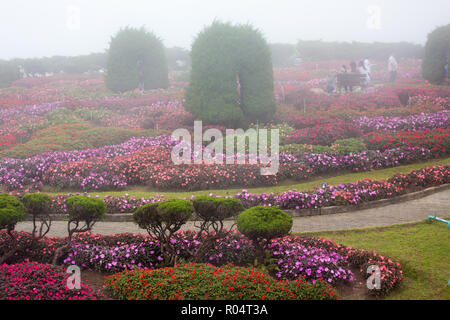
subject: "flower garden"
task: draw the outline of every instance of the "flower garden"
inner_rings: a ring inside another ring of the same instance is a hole
[[[327,239],[291,235],[292,218],[285,212],[336,206],[352,206],[447,184],[450,180],[450,88],[428,84],[420,78],[420,61],[410,60],[402,64],[396,84],[375,86],[364,92],[329,95],[309,89],[324,87],[324,75],[330,66],[340,66],[343,61],[328,61],[275,70],[274,90],[277,102],[276,114],[268,122],[248,125],[280,130],[280,165],[277,175],[262,176],[260,164],[173,164],[170,154],[176,143],[169,134],[178,127],[193,130],[194,116],[185,109],[184,92],[188,84],[171,75],[169,88],[115,94],[107,89],[101,76],[63,75],[16,80],[11,87],[0,89],[0,189],[0,300],[87,300],[108,299],[279,300],[341,299],[340,290],[372,276],[365,271],[370,266],[377,265],[381,278],[381,287],[366,290],[367,297],[386,297],[402,284],[404,277],[401,263],[374,251],[341,245]],[[420,164],[435,159],[441,159],[448,164],[422,167],[404,174],[396,174],[386,179],[369,179],[333,185],[323,184],[307,191],[288,187],[298,183],[355,172],[365,172],[411,164]],[[106,216],[128,212],[143,231],[139,234],[98,235],[92,232],[92,227]],[[80,290],[69,290],[67,268],[73,264],[102,278],[104,287],[82,282]],[[166,197],[164,193],[220,190],[243,189],[226,196],[192,196],[181,199]],[[51,215],[69,216],[67,237],[50,237]],[[14,227],[28,216],[33,222],[33,233],[15,231]],[[374,68],[372,81],[382,83],[389,77],[382,68]],[[195,215],[199,228],[185,231],[180,228]],[[133,194],[137,188],[149,192],[159,192],[157,196],[139,197]],[[223,220],[237,217],[236,226],[230,230],[223,228]],[[99,192],[116,194],[121,190],[124,195],[95,196]],[[286,185],[286,191],[274,192],[271,188]],[[253,192],[256,187],[268,188],[266,192]],[[272,223],[251,224],[259,219]],[[222,131],[224,127],[205,124]]]

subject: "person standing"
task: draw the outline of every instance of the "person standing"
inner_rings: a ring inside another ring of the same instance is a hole
[[[398,64],[393,53],[392,53],[389,58],[388,61],[388,69],[390,76],[390,82],[394,82],[396,80],[397,74]]]
[[[369,86],[370,80],[370,75],[367,69],[366,69],[363,61],[361,61],[359,62],[358,73],[360,74],[361,78],[361,87],[363,91]]]
[[[370,77],[371,73],[371,65],[369,60],[367,57],[363,60],[364,66]]]
[[[327,78],[326,92],[330,94],[335,92],[337,88],[337,75],[336,71],[333,70],[329,75]]]

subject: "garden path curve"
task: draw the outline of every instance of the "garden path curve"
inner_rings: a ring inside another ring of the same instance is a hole
[[[308,232],[321,231],[342,230],[369,227],[386,226],[396,224],[408,223],[420,221],[425,219],[436,212],[439,217],[450,216],[450,190],[444,190],[418,199],[380,207],[335,214],[300,217],[294,217],[293,232]],[[98,234],[111,234],[128,232],[139,233],[145,233],[145,230],[139,228],[132,222],[97,222],[92,231]],[[63,221],[54,221],[48,236],[65,236],[67,233],[67,224]],[[21,222],[16,226],[16,230],[29,232],[33,229],[31,222]],[[193,229],[193,222],[188,222],[183,229]],[[227,220],[225,224],[228,228],[233,222]],[[443,228],[448,227],[443,224]]]

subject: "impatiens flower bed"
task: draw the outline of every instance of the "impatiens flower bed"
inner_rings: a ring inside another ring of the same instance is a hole
[[[194,116],[186,111],[183,106],[182,101],[174,100],[176,101],[160,102],[154,103],[150,105],[145,105],[117,110],[113,113],[107,113],[98,120],[101,125],[108,126],[131,128],[139,128],[163,130],[174,130],[181,127],[192,126],[194,120]]]
[[[0,154],[5,158],[29,158],[35,155],[53,151],[78,150],[97,148],[107,145],[113,145],[122,143],[136,136],[144,136],[148,133],[143,130],[128,129],[105,127],[99,127],[83,121],[84,122],[67,123],[55,125],[35,132],[33,136],[29,137],[29,140]]]
[[[297,237],[294,241],[290,236],[285,238],[272,240],[267,247],[275,258],[279,258],[276,263],[278,270],[276,273],[277,278],[290,280],[297,279],[299,275],[303,275],[308,279],[315,283],[316,279],[322,279],[331,284],[335,284],[340,281],[348,282],[354,280],[352,271],[348,269],[348,263],[346,259],[338,253],[334,251],[319,247],[304,245]]]
[[[396,148],[388,149],[383,151],[377,150],[371,150],[345,155],[333,152],[317,153],[304,153],[292,158],[293,161],[301,163],[310,168],[311,176],[317,175],[323,173],[330,173],[338,171],[347,171],[360,172],[391,167],[411,163],[422,160],[430,159],[435,157],[434,153],[427,148],[403,146]]]
[[[61,243],[61,238],[53,238],[45,237],[39,241],[33,241],[33,237],[32,234],[25,232],[11,231],[17,242],[12,242],[10,236],[4,230],[0,230],[0,255],[18,248],[14,255],[7,260],[6,263],[12,263],[21,262],[27,259],[34,261],[38,261],[42,263],[50,263],[56,249]]]
[[[449,183],[449,165],[429,167],[412,171],[407,174],[398,174],[386,180],[379,181],[366,179],[353,183],[334,185],[325,185],[308,192],[300,192],[293,190],[281,193],[261,194],[253,194],[245,190],[235,195],[246,207],[260,205],[279,206],[284,209],[308,209],[329,206],[358,204],[364,202],[393,197],[409,192]],[[132,213],[139,207],[145,204],[168,200],[163,194],[159,194],[152,198],[135,198],[127,194],[123,196],[104,196],[103,200],[107,206],[107,212],[111,214],[122,213]],[[335,158],[328,156],[311,155],[308,159],[313,160],[318,164],[313,171],[327,173],[334,163],[336,169],[351,169],[358,172],[358,161],[364,164],[366,158],[347,157],[348,164],[354,163],[355,167],[349,166],[336,166]],[[66,199],[74,194],[66,194],[53,197],[50,212],[56,214],[66,214]],[[374,160],[373,167],[363,167],[367,170],[380,167],[390,161],[393,166],[406,160],[399,156],[403,153],[393,154],[389,157],[385,157],[384,153],[380,153],[378,166]],[[18,197],[23,195],[19,192]]]
[[[0,300],[97,300],[103,297],[101,293],[94,290],[85,284],[81,284],[81,289],[70,289],[67,285],[70,274],[66,273],[64,268],[59,267],[47,264],[42,264],[35,262],[24,261],[24,262],[10,265],[6,264],[0,265]]]
[[[335,141],[339,139],[352,138],[358,137],[362,135],[360,129],[351,124],[346,123],[338,121],[334,121],[330,123],[320,124],[316,124],[315,126],[303,129],[296,130],[293,134],[285,137],[284,142],[286,144],[308,144],[331,145]]]
[[[77,150],[64,152],[60,151],[50,152],[25,159],[16,159],[4,158],[0,160],[0,184],[9,190],[20,190],[30,186],[36,189],[40,189],[42,185],[42,179],[43,175],[50,167],[63,162],[72,162],[95,158],[111,158],[125,155],[129,155],[136,151],[150,146],[167,145],[173,145],[174,143],[169,136],[164,136],[150,137],[132,138],[121,144],[101,147],[96,149],[88,149],[80,151]]]
[[[139,207],[146,204],[161,201],[166,201],[164,195],[157,195],[153,198],[145,199],[147,198],[140,198],[130,197],[128,194],[123,196],[111,196],[107,195],[102,199],[107,206],[107,212],[112,214],[117,213],[130,213],[135,211]],[[52,198],[52,204],[50,208],[50,212],[56,214],[61,213],[65,213],[67,208],[66,203],[67,198],[76,195],[80,195],[80,192],[75,194],[70,194],[58,195]]]
[[[397,131],[419,131],[443,128],[448,128],[450,125],[450,111],[446,110],[440,112],[427,114],[423,113],[416,115],[412,115],[405,117],[373,117],[375,118],[362,117],[354,121],[364,132],[381,131],[390,131],[394,130]]]
[[[105,273],[111,273],[143,267],[150,268],[154,268],[163,265],[164,259],[161,253],[160,245],[156,239],[138,234],[120,234],[109,236],[102,236],[85,233],[79,235],[73,240],[70,251],[63,262],[66,265],[78,265],[84,268],[95,270]],[[253,243],[237,231],[233,231],[230,235],[217,241],[214,247],[205,254],[204,262],[219,266],[230,263],[243,266],[253,263],[255,258]],[[177,254],[180,259],[189,259],[195,250],[201,243],[196,232],[192,231],[181,231],[177,233],[172,241],[177,249]]]
[[[385,150],[404,145],[410,147],[416,147],[430,149],[435,156],[441,156],[449,153],[450,143],[450,128],[440,128],[440,129],[417,131],[405,131],[391,132],[387,131],[377,132],[372,132],[366,135],[366,144],[369,150]]]
[[[401,264],[392,260],[388,257],[379,254],[375,251],[369,251],[355,248],[351,246],[343,246],[327,239],[318,239],[314,238],[304,239],[297,237],[286,240],[295,243],[300,243],[305,246],[308,247],[324,248],[330,251],[334,251],[339,254],[353,266],[358,268],[363,276],[367,279],[372,275],[368,270],[370,266],[379,268],[380,283],[381,287],[368,290],[368,294],[376,296],[385,296],[399,285],[403,279],[403,273]]]
[[[235,196],[242,201],[245,207],[250,207],[259,205],[270,206],[277,206],[284,209],[300,210],[301,209],[314,209],[328,206],[345,205],[355,205],[364,202],[388,198],[429,187],[449,183],[450,181],[450,165],[444,166],[434,166],[412,171],[407,174],[397,174],[390,178],[379,181],[366,179],[353,183],[340,184],[335,186],[325,185],[312,191],[305,192],[301,192],[294,190],[282,193],[258,194],[253,194],[245,190]]]
[[[295,281],[277,281],[265,272],[252,268],[242,268],[229,265],[218,267],[206,264],[197,264],[191,263],[178,265],[174,267],[150,270],[144,269],[133,270],[115,274],[105,279],[106,286],[111,289],[115,297],[126,300],[264,300],[334,300],[338,298],[333,288],[321,280],[312,285],[301,277]]]
[[[137,151],[131,155],[115,157],[111,159],[101,158],[71,162],[61,163],[49,168],[44,174],[44,181],[48,184],[62,189],[73,188],[85,190],[104,190],[119,189],[128,185],[145,184],[164,190],[173,189],[197,190],[218,187],[224,188],[235,185],[245,185],[252,186],[277,184],[277,176],[271,175],[265,176],[260,174],[261,165],[242,165],[236,164],[224,165],[220,164],[216,165],[197,164],[187,165],[177,165],[172,162],[170,149],[162,147],[150,147]]]
[[[0,136],[0,151],[11,148],[14,145],[18,143],[16,139],[15,135],[11,134],[5,134]]]
[[[268,268],[271,276],[279,280],[298,281],[307,281],[314,286],[326,283],[335,286],[351,282],[355,279],[350,267],[359,268],[364,275],[369,266],[374,265],[380,267],[381,290],[375,289],[369,290],[369,294],[380,295],[385,295],[398,285],[402,279],[401,265],[376,253],[338,245],[328,240],[287,236],[282,238],[274,239],[267,243],[265,247],[270,256],[270,264]],[[159,242],[155,239],[147,235],[125,233],[107,236],[97,235],[89,233],[75,235],[68,251],[61,261],[65,266],[76,265],[86,269],[93,270],[106,274],[121,272],[130,272],[126,270],[154,269],[162,267],[165,263]],[[253,265],[256,257],[253,242],[235,230],[227,235],[216,240],[216,244],[205,252],[202,263],[206,263],[219,267],[230,264],[237,266],[246,266]],[[10,260],[11,265],[27,264],[26,259],[31,258],[41,263],[46,263],[50,259],[56,248],[67,242],[67,238],[44,238],[31,250],[20,250]],[[176,248],[179,261],[188,261],[192,258],[195,251],[201,244],[201,239],[195,231],[179,231],[172,240]],[[11,238],[3,230],[0,234],[0,248],[7,248],[11,243]],[[30,240],[30,236],[22,232],[14,232],[16,237]]]
[[[440,107],[443,109],[449,109],[450,107],[450,97],[447,93],[447,97],[443,94],[442,96],[432,96],[419,94],[414,96],[409,99],[408,103],[411,105],[424,106],[431,105],[435,105]]]
[[[334,109],[344,110],[348,109],[361,110],[368,110],[374,108],[394,108],[408,104],[410,98],[416,100],[411,100],[411,104],[425,99],[429,104],[433,103],[437,104],[441,107],[446,107],[445,101],[449,97],[448,90],[436,88],[403,88],[381,87],[382,88],[372,89],[365,93],[350,93],[339,95],[332,95],[316,94],[302,88],[290,92],[286,96],[286,102],[292,104],[300,110],[306,109],[316,111],[320,110],[322,111]],[[419,96],[418,99],[413,97]]]
[[[448,134],[438,132],[423,137],[421,143],[418,135],[404,138],[400,136],[399,147],[392,143],[393,148],[382,151],[372,150],[346,155],[335,153],[326,153],[320,154],[306,153],[296,155],[280,153],[280,165],[277,175],[264,176],[260,174],[262,165],[258,164],[219,164],[213,165],[199,164],[176,165],[172,162],[170,147],[175,143],[164,136],[149,138],[131,139],[120,145],[77,151],[48,153],[26,159],[3,159],[0,163],[0,182],[9,190],[19,190],[31,187],[39,190],[44,183],[57,188],[85,191],[92,190],[119,190],[131,185],[146,185],[163,190],[199,190],[246,186],[276,185],[284,179],[304,180],[318,174],[332,172],[339,170],[364,171],[395,166],[432,158],[438,155],[447,154]],[[387,135],[374,134],[369,140],[368,144],[380,144],[390,139]],[[443,147],[436,151],[437,146]]]

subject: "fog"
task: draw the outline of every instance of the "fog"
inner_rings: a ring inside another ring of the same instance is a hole
[[[239,23],[249,23],[262,30],[268,41],[274,43],[296,43],[298,39],[307,40],[379,42],[392,42],[405,41],[424,44],[428,33],[436,27],[450,22],[450,0],[397,0],[393,1],[369,0],[315,0],[311,1],[287,0],[229,0],[225,1],[205,0],[154,0],[150,1],[128,0],[38,0],[2,0],[0,4],[0,36],[1,42],[0,59],[25,58],[59,55],[71,56],[103,51],[107,48],[111,36],[117,32],[122,26],[145,27],[161,37],[167,47],[177,46],[189,48],[197,33],[205,26],[211,23],[214,19]]]

